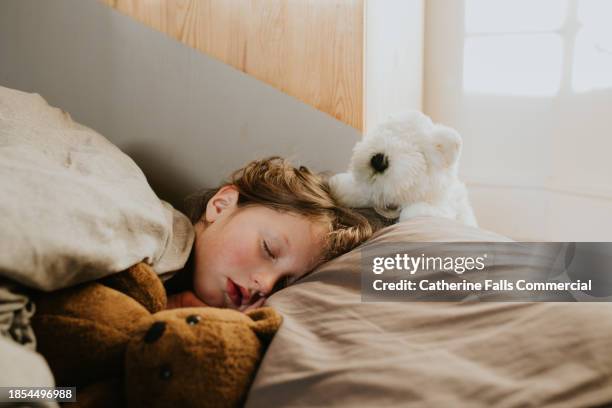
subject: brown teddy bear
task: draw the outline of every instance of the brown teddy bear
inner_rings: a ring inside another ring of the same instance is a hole
[[[96,282],[88,283],[41,296],[37,302],[37,310],[33,322],[39,350],[47,360],[59,386],[76,386],[77,406],[182,407],[228,407],[242,404],[265,349],[281,324],[281,315],[266,306],[244,314],[235,310],[204,307],[164,310],[167,299],[162,282],[147,264],[139,263],[126,271]]]

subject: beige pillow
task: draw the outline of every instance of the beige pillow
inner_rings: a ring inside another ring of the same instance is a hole
[[[612,305],[599,303],[452,303],[448,302],[362,303],[360,293],[360,253],[362,249],[387,243],[410,242],[506,241],[505,237],[443,219],[417,218],[382,230],[362,247],[323,265],[302,281],[271,296],[267,304],[281,312],[285,320],[269,348],[250,392],[246,406],[338,407],[435,406],[455,407],[526,406],[592,406],[612,401],[612,313]]]
[[[161,274],[182,268],[191,249],[194,233],[190,221],[166,203],[161,202],[150,187],[143,173],[131,159],[98,133],[73,121],[68,114],[50,106],[40,96],[0,87],[0,184],[2,191],[0,202],[0,274],[28,286],[44,290],[57,289],[120,271],[143,260],[150,264]]]

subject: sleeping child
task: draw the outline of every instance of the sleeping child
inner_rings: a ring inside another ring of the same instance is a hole
[[[372,234],[372,229],[366,218],[353,210],[340,206],[332,196],[324,176],[313,173],[303,166],[296,168],[280,157],[272,157],[254,161],[233,173],[229,181],[217,188],[204,191],[190,197],[189,215],[194,226],[195,240],[186,266],[165,283],[168,294],[168,308],[199,306],[225,307],[244,311],[261,306],[270,294],[290,284],[314,269],[317,265],[357,246]]]

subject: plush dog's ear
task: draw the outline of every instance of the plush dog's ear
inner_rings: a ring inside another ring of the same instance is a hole
[[[456,130],[442,125],[436,125],[431,134],[431,136],[433,146],[432,153],[441,159],[441,164],[445,167],[450,167],[458,161],[461,152],[462,142],[462,138]]]

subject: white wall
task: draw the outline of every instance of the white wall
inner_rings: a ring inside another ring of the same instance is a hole
[[[465,138],[461,174],[468,185],[475,210],[482,226],[518,239],[564,241],[612,241],[612,43],[612,34],[605,16],[612,16],[612,2],[585,0],[541,0],[537,2],[522,0],[464,0],[460,1],[428,0],[426,9],[424,110],[436,120],[457,128]]]
[[[341,171],[348,163],[352,146],[361,136],[356,130],[309,106],[222,63],[177,42],[118,13],[95,0],[1,0],[0,5],[0,85],[39,93],[51,103],[71,113],[73,117],[103,134],[136,160],[159,195],[180,207],[183,196],[204,186],[215,186],[230,172],[250,160],[273,154],[288,156],[317,170]]]

